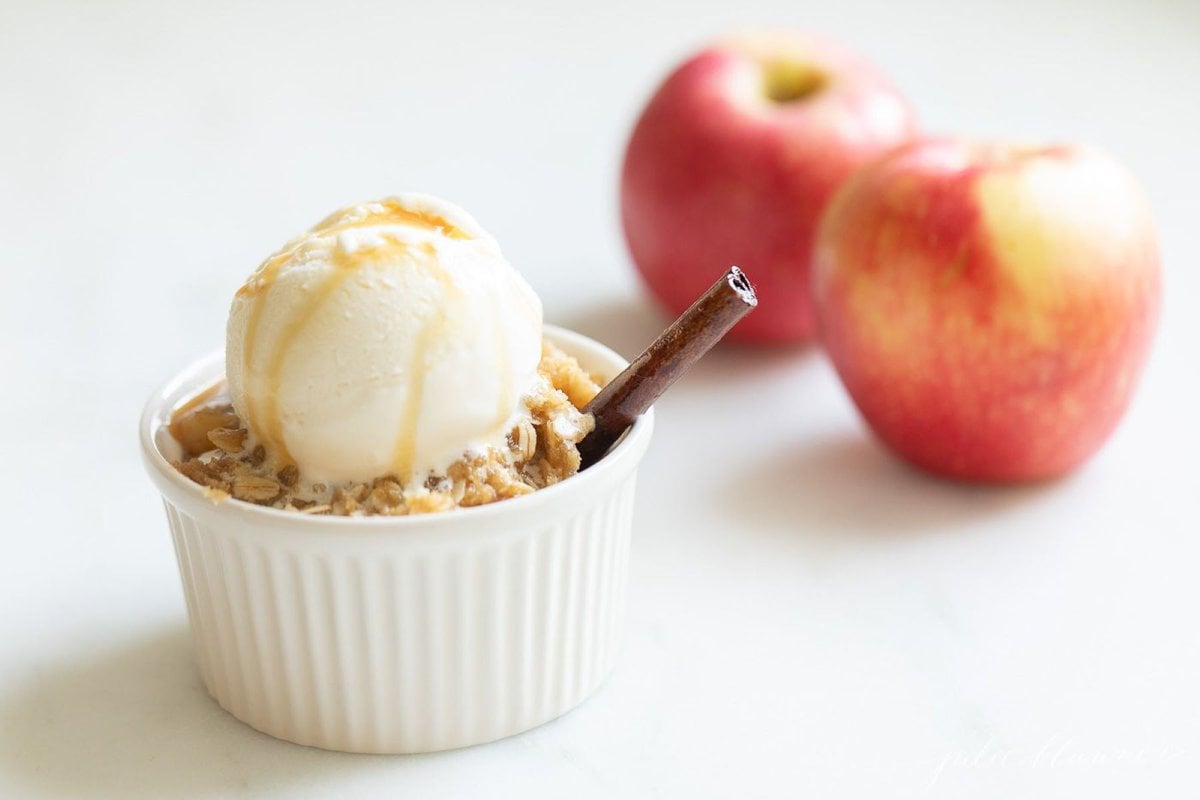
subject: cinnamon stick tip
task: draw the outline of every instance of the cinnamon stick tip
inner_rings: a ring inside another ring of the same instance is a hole
[[[752,307],[757,306],[758,300],[752,284],[744,272],[737,266],[732,266],[725,277],[728,284],[746,304]]]

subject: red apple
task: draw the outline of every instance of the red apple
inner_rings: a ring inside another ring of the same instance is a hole
[[[859,166],[914,135],[915,118],[904,100],[876,68],[831,43],[795,34],[733,39],[700,52],[674,71],[649,102],[636,125],[626,151],[621,182],[621,214],[628,245],[646,284],[671,313],[680,313],[733,263],[744,268],[755,284],[763,305],[732,331],[731,338],[761,342],[802,342],[816,331],[809,286],[810,260],[817,221],[831,194]]]
[[[815,255],[814,288],[824,344],[852,398],[880,439],[913,464],[949,477],[990,482],[1028,481],[1060,476],[1085,460],[1101,446],[1127,407],[1152,340],[1160,305],[1161,277],[1159,251],[1150,209],[1135,179],[1109,156],[1089,146],[1022,147],[938,139],[907,145],[860,172],[834,197],[821,226]]]

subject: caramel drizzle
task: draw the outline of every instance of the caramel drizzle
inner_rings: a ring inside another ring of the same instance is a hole
[[[435,343],[447,333],[446,302],[442,302],[425,322],[417,335],[409,368],[407,390],[393,449],[392,472],[405,483],[412,479],[415,467],[417,437],[424,408],[424,390],[429,367],[429,351]],[[435,247],[426,241],[419,249],[426,257],[426,264],[435,268],[433,273],[442,286],[446,301],[460,292],[450,276],[439,264]]]
[[[473,237],[441,216],[427,212],[415,212],[401,206],[394,200],[385,200],[378,203],[384,207],[383,212],[373,212],[360,217],[332,215],[319,223],[302,236],[284,246],[281,250],[271,256],[259,267],[254,276],[236,291],[238,296],[253,296],[266,292],[274,282],[280,268],[306,245],[311,244],[316,238],[336,235],[344,231],[379,225],[404,225],[438,233],[452,239],[467,240]]]
[[[226,386],[223,380],[218,381],[198,392],[173,410],[171,415],[172,425],[179,418],[200,406],[206,404],[210,401],[215,402]]]
[[[268,444],[256,421],[262,419],[258,391],[251,391],[253,375],[252,367],[257,353],[258,332],[265,305],[267,291],[274,282],[287,257],[291,255],[292,250],[285,250],[277,254],[264,263],[254,278],[239,290],[239,294],[253,283],[256,290],[246,293],[254,298],[247,322],[244,341],[241,381],[246,407],[247,424],[264,445]]]
[[[409,368],[409,377],[406,398],[401,413],[392,459],[392,472],[405,484],[413,478],[417,435],[423,410],[424,387],[428,369],[427,356],[428,350],[441,333],[445,323],[445,312],[440,310],[424,324],[416,340]]]
[[[369,212],[362,217],[355,217],[348,214],[334,214],[319,223],[309,231],[313,234],[335,234],[342,231],[361,227],[391,224],[408,226],[439,233],[451,239],[467,240],[474,237],[439,215],[424,211],[414,211],[404,207],[394,200],[386,199],[376,204],[383,206],[383,212]]]
[[[278,339],[278,343],[268,362],[265,378],[267,390],[265,394],[266,406],[264,417],[265,439],[278,455],[282,464],[295,464],[284,440],[281,417],[278,405],[278,397],[282,379],[282,370],[287,356],[293,348],[296,338],[333,294],[352,274],[354,267],[343,263],[341,258],[336,258],[335,265],[338,269],[326,278],[284,328]]]
[[[200,391],[172,410],[168,424],[168,431],[175,440],[182,443],[185,438],[183,423],[184,418],[197,408],[208,405],[218,406],[227,404],[229,400],[226,391],[227,386],[225,380],[217,380],[216,382]]]

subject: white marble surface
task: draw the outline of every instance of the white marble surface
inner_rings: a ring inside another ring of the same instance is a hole
[[[742,2],[481,4],[305,4],[0,3],[0,535],[0,797],[945,797],[1194,797],[1200,789],[1200,580],[1200,434],[1200,331],[1196,193],[1200,6],[1186,0],[1128,3]],[[1143,178],[1159,214],[1166,259],[1167,305],[1155,353],[1132,411],[1106,449],[1080,473],[1049,487],[995,491],[937,483],[901,467],[869,439],[819,351],[719,352],[664,399],[638,502],[626,641],[615,675],[584,707],[540,730],[488,746],[422,758],[353,757],[284,745],[237,724],[204,695],[193,667],[180,589],[160,505],[137,460],[134,420],[149,389],[190,357],[218,345],[230,291],[277,243],[342,202],[409,188],[444,194],[475,212],[544,297],[549,317],[634,352],[663,324],[640,296],[615,224],[615,173],[624,136],[642,99],[672,61],[721,30],[780,22],[827,30],[875,57],[911,95],[929,128],[1032,138],[1093,139],[1115,152]]]

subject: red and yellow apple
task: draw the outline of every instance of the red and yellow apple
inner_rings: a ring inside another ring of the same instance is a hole
[[[741,265],[754,282],[763,305],[731,331],[731,338],[761,342],[800,342],[812,337],[815,330],[809,279],[813,239],[819,217],[832,193],[860,165],[913,136],[916,127],[912,112],[888,80],[872,65],[831,43],[795,34],[776,34],[730,40],[702,51],[677,68],[656,92],[640,116],[627,147],[621,179],[621,220],[632,256],[652,294],[672,313],[682,312],[732,264]]]
[[[877,435],[903,458],[932,472],[960,479],[994,482],[1028,481],[1061,476],[1100,448],[1126,409],[1152,341],[1160,306],[1161,278],[1159,249],[1148,203],[1134,178],[1108,155],[1088,146],[1025,147],[935,139],[907,145],[861,171],[839,191],[823,219],[814,256],[814,288],[823,342],[853,400]]]

